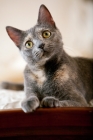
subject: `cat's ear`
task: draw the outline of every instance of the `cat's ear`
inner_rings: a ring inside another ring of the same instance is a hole
[[[18,47],[20,47],[21,39],[22,39],[23,31],[20,30],[10,26],[8,26],[7,25],[6,30],[9,36],[13,41],[16,45]]]
[[[45,5],[41,5],[39,10],[38,19],[38,23],[41,24],[46,24],[46,23],[51,25],[55,27],[56,27],[55,24],[55,23],[49,11],[46,7]]]

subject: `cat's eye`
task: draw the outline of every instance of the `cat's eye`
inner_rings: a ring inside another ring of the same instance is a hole
[[[33,47],[33,42],[31,41],[27,41],[25,45],[27,49],[28,48],[29,49]]]
[[[43,38],[49,38],[51,36],[51,32],[47,30],[42,33]]]

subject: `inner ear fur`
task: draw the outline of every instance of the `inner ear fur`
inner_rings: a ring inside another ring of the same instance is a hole
[[[24,32],[16,28],[9,26],[8,27],[7,25],[6,30],[9,36],[13,41],[16,45],[18,48],[20,45],[21,40],[23,33]]]
[[[39,9],[38,19],[38,23],[41,24],[47,24],[45,23],[49,24],[50,24],[50,25],[55,27],[55,23],[49,11],[45,5],[41,5]]]

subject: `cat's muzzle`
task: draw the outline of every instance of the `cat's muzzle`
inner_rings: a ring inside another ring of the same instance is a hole
[[[40,49],[36,50],[33,52],[33,58],[36,60],[40,60],[44,54],[44,51]]]

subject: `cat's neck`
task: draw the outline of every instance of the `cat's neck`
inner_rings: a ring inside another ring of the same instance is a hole
[[[53,73],[58,69],[61,67],[62,67],[62,65],[66,64],[64,63],[69,63],[69,60],[72,59],[64,50],[58,55],[53,57],[49,60],[48,60],[44,66],[45,67],[45,71],[49,73],[53,72],[51,73]]]
[[[36,72],[37,73],[39,71],[44,71],[46,73],[52,73],[50,72],[54,73],[58,68],[59,70],[59,67],[65,64],[69,63],[70,60],[72,60],[72,56],[71,58],[64,50],[58,55],[54,56],[50,59],[46,61],[43,65],[40,65],[36,63],[35,65],[35,63],[31,64],[29,62],[28,66],[30,70],[34,73]]]
[[[50,60],[45,64],[45,68],[46,72],[50,74],[51,72],[53,74],[54,73],[61,68],[61,70],[63,65],[63,68],[65,64],[66,66],[72,68],[70,67],[76,68],[77,66],[77,62],[76,64],[75,58],[70,56],[63,50],[60,56],[61,57],[55,57]]]

